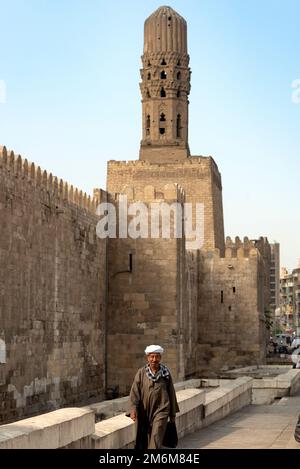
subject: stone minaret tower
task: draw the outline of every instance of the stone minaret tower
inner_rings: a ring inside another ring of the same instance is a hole
[[[190,90],[190,80],[189,57],[187,50],[187,23],[178,13],[168,6],[158,8],[145,22],[144,29],[144,53],[142,57],[143,67],[141,71],[142,81],[140,85],[142,97],[143,133],[140,151],[140,159],[154,163],[183,161],[189,156],[188,135],[188,97]]]

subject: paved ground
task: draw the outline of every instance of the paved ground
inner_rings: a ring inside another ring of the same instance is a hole
[[[186,436],[179,441],[178,448],[237,449],[300,449],[300,443],[296,442],[293,435],[298,415],[300,412],[300,395],[296,396],[283,398],[270,405],[250,405],[231,415],[211,425],[192,434]]]

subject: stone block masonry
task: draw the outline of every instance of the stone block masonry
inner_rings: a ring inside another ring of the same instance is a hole
[[[223,256],[225,251],[224,237],[221,176],[215,161],[210,157],[194,157],[187,158],[184,162],[158,164],[150,163],[146,161],[131,161],[125,162],[109,161],[108,165],[107,188],[108,192],[115,193],[124,193],[128,185],[134,187],[134,195],[135,199],[144,200],[144,188],[148,185],[153,185],[157,192],[162,191],[165,185],[176,183],[185,191],[185,201],[189,203],[202,203],[204,207],[204,246],[198,246],[205,250],[218,248]],[[196,221],[193,217],[193,223]]]
[[[166,349],[163,360],[170,367],[174,380],[183,379],[187,373],[187,363],[190,371],[195,372],[195,358],[193,342],[196,319],[195,304],[192,304],[194,293],[188,298],[189,286],[194,278],[192,271],[187,278],[185,238],[156,239],[148,238],[133,239],[129,237],[124,239],[117,238],[109,240],[108,268],[109,274],[108,315],[108,385],[111,390],[121,395],[128,395],[136,370],[144,364],[144,348],[151,343],[159,343]],[[185,197],[184,191],[176,184],[167,184],[164,188],[160,187],[158,192],[154,186],[148,185],[143,192],[143,200],[138,194],[134,195],[133,187],[127,186],[128,203],[142,199],[146,205],[159,201],[164,201],[170,204],[177,202],[184,203]],[[193,268],[189,259],[189,270]],[[110,201],[114,202],[111,194]]]
[[[198,306],[198,329],[199,333],[198,340],[198,360],[199,366],[198,373],[203,375],[212,373],[225,367],[240,365],[264,363],[266,358],[266,332],[264,310],[265,305],[264,298],[264,284],[263,280],[265,269],[264,261],[258,249],[245,238],[244,244],[237,238],[238,244],[230,244],[228,239],[225,257],[220,257],[219,251],[207,252],[201,254],[200,271],[199,294],[202,300]]]
[[[96,235],[97,218],[95,212],[97,200],[91,198],[25,160],[1,146],[0,157],[0,337],[4,342],[6,350],[6,362],[0,364],[0,423],[6,423],[17,419],[95,398],[99,400],[104,397],[105,376],[104,369],[105,354],[104,321],[106,277],[105,262],[106,251],[105,242],[98,239]]]

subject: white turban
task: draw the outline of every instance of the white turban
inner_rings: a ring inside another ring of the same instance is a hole
[[[148,345],[145,350],[145,354],[147,355],[151,353],[157,353],[161,354],[165,351],[164,350],[161,346],[157,345]]]

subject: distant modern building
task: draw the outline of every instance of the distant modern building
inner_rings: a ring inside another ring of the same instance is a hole
[[[294,313],[295,327],[296,335],[300,337],[300,260],[297,268],[293,270],[294,291]]]
[[[280,310],[281,322],[286,330],[290,329],[296,332],[297,335],[300,335],[300,260],[296,269],[292,269],[294,270],[290,274],[286,268],[281,268],[280,285]]]
[[[276,309],[280,307],[280,243],[275,242],[271,244],[270,243],[271,251],[270,274],[270,308],[274,319],[275,315]]]

